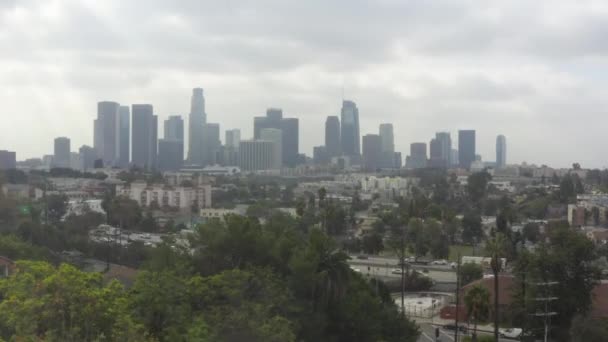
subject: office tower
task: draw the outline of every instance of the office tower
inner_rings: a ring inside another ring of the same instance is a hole
[[[157,168],[157,144],[158,120],[157,116],[153,114],[153,106],[149,104],[134,104],[132,107],[132,164],[143,169],[149,170],[153,170]]]
[[[175,139],[160,139],[158,143],[158,167],[159,171],[163,172],[170,171],[176,171],[181,169],[183,165],[183,142],[179,140]]]
[[[177,151],[179,155],[183,162],[184,156],[184,122],[182,117],[178,115],[173,115],[164,121],[164,139],[177,141],[181,143],[181,153]],[[160,154],[160,146],[159,148],[159,156]]]
[[[410,154],[407,158],[406,167],[411,169],[424,168],[427,166],[427,147],[426,143],[411,143],[410,146]]]
[[[192,92],[191,103],[191,110],[189,116],[189,139],[188,158],[189,164],[196,165],[203,165],[204,161],[203,140],[203,127],[206,122],[205,101],[202,88],[194,88]]]
[[[341,114],[341,150],[344,155],[353,157],[360,156],[360,142],[359,119],[359,114],[358,109],[355,103],[351,101],[345,100],[342,105]]]
[[[506,142],[506,137],[503,135],[498,135],[496,139],[496,168],[502,168],[506,166],[507,149]]]
[[[70,139],[65,137],[59,137],[54,140],[54,148],[53,167],[60,168],[70,168],[70,160],[71,156]]]
[[[119,103],[108,101],[102,101],[97,103],[97,119],[95,120],[94,139],[94,147],[98,156],[103,162],[104,165],[109,167],[114,166],[119,164],[120,150],[120,126]]]
[[[203,166],[213,165],[218,163],[218,153],[220,153],[221,146],[220,135],[220,128],[219,124],[215,123],[207,123],[203,125],[202,152],[203,150]]]
[[[241,134],[239,129],[233,129],[225,131],[225,143],[223,151],[223,159],[224,164],[230,166],[234,166],[238,164],[238,154],[240,139]]]
[[[266,112],[266,116],[262,117],[254,117],[254,139],[260,139],[262,130],[267,128],[278,129],[282,130],[283,134],[282,142],[283,164],[290,167],[297,165],[299,152],[299,122],[297,118],[283,118],[283,113],[281,109],[277,108],[269,108]]]
[[[386,168],[394,168],[394,136],[393,125],[389,123],[384,123],[379,126],[379,134],[381,139],[382,147],[382,160],[381,167]]]
[[[269,128],[265,128],[261,130],[260,137],[262,138],[259,140],[269,141],[274,144],[273,149],[274,153],[273,154],[273,161],[272,165],[273,165],[272,169],[279,170],[281,169],[283,164],[282,159],[283,155],[282,151],[283,141],[282,143],[283,135],[283,131],[280,129]]]
[[[451,154],[452,146],[451,137],[449,132],[437,132],[435,139],[438,140],[440,152],[440,157],[442,161],[442,167],[447,167],[451,166],[452,160],[452,152]]]
[[[326,146],[317,146],[313,147],[313,160],[314,164],[319,165],[324,165],[329,164],[330,160],[331,162],[331,157],[330,157]]]
[[[401,152],[395,152],[394,155],[394,167],[398,169],[400,169],[402,166],[403,165],[402,156]]]
[[[130,106],[120,106],[119,109],[119,159],[118,163],[120,167],[128,167],[130,160]]]
[[[239,129],[230,129],[232,130],[227,130],[225,134],[225,146],[229,148],[231,148],[237,151],[238,151],[239,147],[241,134]]]
[[[95,149],[89,146],[85,145],[84,145],[79,148],[80,160],[80,167],[79,169],[83,171],[87,171],[94,168],[94,164],[97,157],[95,150]]]
[[[4,150],[0,150],[0,170],[15,169],[16,167],[16,152]]]
[[[441,152],[441,144],[439,140],[435,138],[433,138],[430,142],[429,146],[430,154],[429,163],[429,167],[438,168],[440,168],[445,167],[444,160]]]
[[[458,149],[459,153],[459,166],[462,168],[469,169],[472,162],[475,161],[476,155],[476,140],[475,136],[476,134],[475,130],[460,130],[459,133]]]
[[[300,162],[299,149],[299,120],[296,118],[286,118],[281,120],[281,127],[283,134],[283,144],[282,151],[283,155],[282,160],[283,160],[283,164],[289,167],[294,167]]]
[[[54,156],[52,155],[43,155],[42,159],[43,165],[44,166],[48,168],[52,168],[53,166],[54,161]]]
[[[80,155],[79,152],[71,152],[70,155],[70,164],[69,168],[74,170],[78,170],[82,171],[81,166],[82,168],[82,163],[80,159]]]
[[[363,149],[363,169],[366,171],[375,171],[381,167],[382,161],[382,140],[380,135],[374,134],[368,134],[363,137],[362,141]]]
[[[340,122],[338,116],[328,116],[326,120],[325,127],[325,145],[327,154],[331,157],[335,157],[340,155]]]
[[[450,167],[458,167],[458,150],[454,148],[450,151]]]
[[[239,166],[243,171],[248,171],[271,170],[273,167],[274,143],[270,141],[260,140],[243,140],[240,142],[239,153]]]

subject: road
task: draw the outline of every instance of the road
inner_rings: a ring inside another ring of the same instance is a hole
[[[419,323],[421,334],[419,338],[418,337],[418,342],[434,342],[438,341],[445,342],[454,342],[454,331],[445,329],[439,328],[440,336],[439,334],[439,339],[435,340],[436,328],[439,326],[428,323]],[[512,342],[515,340],[504,338],[499,338],[499,342]],[[493,335],[492,333],[486,332],[478,332],[478,335],[484,334],[485,335]],[[459,332],[459,342],[463,334]],[[470,336],[469,334],[464,336]]]
[[[383,264],[377,264],[373,266],[363,264],[358,260],[349,260],[349,263],[353,269],[359,270],[361,274],[366,275],[389,278],[400,278],[401,276],[399,272],[393,273],[393,270],[398,268],[396,265],[387,263]],[[447,283],[451,282],[456,283],[456,273],[451,270],[446,270],[438,271],[434,269],[426,268],[429,271],[423,274],[438,282]],[[414,267],[414,269],[422,270],[426,267]]]

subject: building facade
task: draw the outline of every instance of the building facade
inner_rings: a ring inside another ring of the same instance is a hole
[[[330,158],[338,156],[341,154],[340,141],[340,121],[338,116],[328,116],[326,120],[325,127],[325,142],[326,152]]]
[[[272,170],[274,165],[273,157],[275,152],[274,147],[274,143],[270,141],[258,140],[243,140],[240,142],[239,155],[239,167],[244,171],[253,171]]]
[[[465,169],[469,169],[471,165],[476,159],[476,130],[459,130],[458,145],[459,166]]]
[[[195,88],[192,90],[191,103],[191,108],[189,116],[189,132],[188,137],[189,141],[188,150],[188,163],[194,165],[203,165],[204,160],[203,141],[203,128],[206,122],[205,100],[202,88]]]
[[[380,135],[374,134],[369,134],[364,136],[363,137],[363,156],[363,168],[365,171],[372,172],[378,170],[382,165],[382,139]]]
[[[120,105],[116,102],[108,101],[102,101],[97,103],[97,118],[94,122],[94,147],[98,156],[103,162],[104,166],[115,166],[119,164],[120,150],[120,120],[119,109]]]
[[[15,169],[16,167],[16,152],[9,151],[5,150],[0,150],[0,170]]]
[[[142,207],[149,207],[158,204],[159,207],[169,207],[178,208],[181,210],[190,210],[194,207],[196,209],[208,208],[212,207],[211,185],[199,185],[195,187],[173,187],[161,184],[155,184],[149,185],[144,182],[135,182],[128,185],[121,185],[117,186],[117,195],[127,197],[135,201]]]
[[[344,155],[354,157],[360,156],[361,152],[360,147],[359,113],[357,106],[353,101],[344,100],[342,105],[341,114],[341,150]]]
[[[273,165],[272,169],[277,170],[281,170],[283,163],[283,154],[282,150],[283,144],[282,140],[283,138],[283,131],[280,129],[266,128],[261,130],[261,140],[269,141],[273,143]]]
[[[410,154],[407,159],[406,163],[406,167],[412,169],[424,168],[427,167],[427,144],[419,142],[420,143],[414,143],[410,144]]]
[[[158,138],[158,120],[157,116],[153,114],[153,106],[149,104],[134,104],[132,107],[132,127],[133,131],[132,138],[132,164],[143,169],[152,170],[157,168],[158,148],[157,144]]]
[[[66,137],[59,137],[54,140],[54,148],[53,167],[64,168],[71,168],[71,152],[70,139]]]
[[[130,124],[130,106],[119,106],[119,140],[118,144],[119,148],[118,166],[125,168],[129,166],[130,160],[130,135],[131,131]]]
[[[504,168],[506,165],[507,156],[507,152],[506,137],[503,135],[498,135],[496,139],[496,168]]]

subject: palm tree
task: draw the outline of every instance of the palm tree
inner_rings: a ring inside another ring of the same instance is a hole
[[[464,299],[467,310],[468,315],[470,320],[472,318],[474,322],[473,341],[477,341],[476,330],[477,332],[477,324],[479,320],[484,318],[487,316],[489,309],[489,293],[487,289],[481,286],[477,285],[468,290],[464,298]]]
[[[505,236],[501,233],[496,233],[494,237],[486,242],[486,252],[491,256],[491,267],[494,277],[494,336],[496,341],[498,341],[499,335],[499,279],[498,277],[502,267],[501,259],[506,253],[506,241]]]
[[[310,243],[309,247],[313,253],[317,255],[317,266],[315,272],[315,283],[313,291],[314,297],[325,305],[332,301],[341,299],[343,293],[351,272],[349,265],[347,263],[348,255],[337,248],[334,242],[326,235],[318,230],[312,230],[310,238]]]

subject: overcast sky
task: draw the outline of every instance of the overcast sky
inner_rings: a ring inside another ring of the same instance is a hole
[[[361,133],[377,133],[379,123],[393,122],[397,149],[408,155],[410,142],[428,142],[436,131],[449,130],[456,142],[458,128],[476,129],[478,151],[487,161],[495,159],[495,136],[503,133],[507,138],[509,163],[532,162],[564,167],[576,161],[584,167],[605,167],[608,142],[608,1],[408,1],[310,0],[300,1],[102,0],[0,0],[0,149],[16,150],[20,159],[52,153],[52,139],[58,136],[70,136],[73,150],[84,144],[92,145],[97,100],[115,100],[122,104],[151,103],[160,120],[177,113],[187,117],[191,87],[204,87],[209,122],[219,122],[222,129],[241,128],[245,139],[252,135],[253,116],[263,114],[267,107],[282,107],[286,116],[300,117],[300,151],[311,155],[313,145],[322,145],[325,116],[339,114],[342,97],[356,101],[360,111]]]

